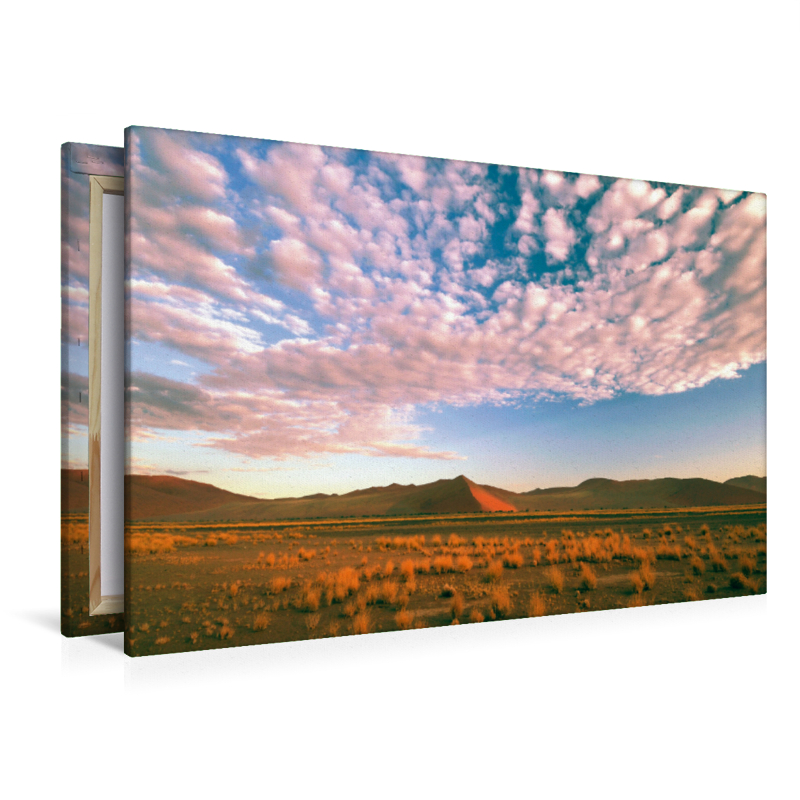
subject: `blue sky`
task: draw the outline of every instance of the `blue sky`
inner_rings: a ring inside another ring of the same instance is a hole
[[[132,466],[135,471],[178,474],[264,497],[342,491],[395,481],[420,483],[463,473],[478,481],[517,490],[576,483],[588,477],[727,477],[765,470],[765,200],[764,195],[149,129],[136,127],[130,134],[131,268]]]

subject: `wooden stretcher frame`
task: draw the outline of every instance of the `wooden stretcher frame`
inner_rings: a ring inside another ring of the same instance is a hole
[[[124,595],[101,595],[101,413],[102,293],[103,195],[107,194],[124,195],[124,179],[120,177],[90,175],[89,290],[89,514],[88,518],[89,538],[89,615],[114,614],[122,612],[124,607]]]

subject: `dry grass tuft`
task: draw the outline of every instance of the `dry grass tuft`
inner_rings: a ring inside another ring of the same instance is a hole
[[[368,611],[361,611],[354,616],[352,622],[352,630],[354,634],[366,634],[371,632],[372,628],[372,618]]]
[[[320,615],[315,613],[310,615],[305,618],[305,626],[310,632],[316,629],[321,619]]]
[[[268,613],[262,612],[255,616],[252,627],[254,631],[260,631],[265,630],[269,626],[270,622],[270,617]]]
[[[755,560],[751,557],[746,555],[742,555],[739,560],[739,566],[740,570],[744,575],[748,576],[752,574],[755,570],[756,566]]]
[[[483,613],[479,610],[475,608],[473,608],[470,614],[469,619],[469,623],[479,623],[484,621],[484,617]]]
[[[498,560],[499,561],[493,561],[488,564],[485,578],[487,582],[496,582],[502,577],[503,569],[503,562]]]
[[[696,555],[693,555],[690,560],[689,563],[692,569],[694,575],[703,575],[706,569],[704,561]]]
[[[524,557],[519,551],[515,550],[513,552],[507,553],[503,556],[503,563],[504,567],[515,569],[524,566]]]
[[[414,562],[410,559],[405,559],[401,564],[400,571],[403,577],[406,582],[413,581],[415,572],[415,567]]]
[[[385,565],[383,569],[383,576],[388,577],[394,572],[395,566],[394,561],[388,560]]]
[[[441,591],[439,596],[447,598],[448,597],[452,597],[456,594],[456,589],[450,584],[444,584]]]
[[[510,613],[513,603],[508,588],[504,586],[496,586],[492,591],[490,595],[490,607],[493,614],[498,617],[502,617],[506,616]]]
[[[473,566],[473,562],[467,555],[461,555],[456,558],[455,563],[455,570],[461,573],[465,573],[471,570]]]
[[[460,593],[456,593],[453,597],[450,606],[450,613],[454,619],[458,619],[462,614],[464,610],[464,598]]]
[[[537,591],[530,595],[527,609],[529,617],[540,617],[546,615],[546,601],[543,595]]]
[[[656,576],[655,570],[653,568],[650,563],[643,563],[638,570],[645,589],[649,590],[653,588],[655,584]]]
[[[564,585],[564,574],[557,566],[553,565],[547,571],[547,579],[550,586],[554,593],[559,594],[563,591]]]
[[[280,576],[272,579],[269,584],[269,589],[272,594],[278,594],[286,590],[292,585],[292,580],[289,578],[284,576]]]
[[[334,583],[333,596],[334,600],[338,602],[343,602],[349,595],[358,591],[360,583],[358,574],[354,568],[350,567],[344,567],[336,574]]]
[[[441,555],[435,557],[433,560],[433,571],[440,574],[447,572],[453,572],[455,569],[453,558],[451,555]]]
[[[701,599],[701,595],[695,587],[691,586],[685,588],[684,593],[684,599],[687,601],[697,601]]]
[[[380,587],[380,599],[385,603],[389,605],[394,604],[397,599],[399,591],[399,585],[396,581],[387,579],[383,581]]]
[[[592,590],[596,589],[598,581],[596,574],[590,565],[586,563],[580,564],[581,588],[588,590]]]
[[[395,621],[400,630],[410,630],[413,626],[415,613],[406,609],[402,609],[395,616]]]
[[[631,573],[630,578],[631,583],[633,592],[638,595],[641,595],[644,590],[644,582],[639,572]]]
[[[757,593],[759,589],[759,585],[757,581],[744,575],[742,572],[732,574],[730,581],[730,588],[737,590],[746,590],[753,594]]]

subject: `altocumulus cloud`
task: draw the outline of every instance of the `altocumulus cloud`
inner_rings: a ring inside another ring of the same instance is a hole
[[[425,429],[414,423],[415,409],[429,405],[506,404],[567,397],[588,404],[629,392],[655,395],[680,392],[730,377],[765,358],[765,197],[760,195],[357,151],[140,129],[132,137],[131,320],[135,348],[151,341],[164,346],[172,360],[181,352],[208,365],[187,384],[137,373],[129,390],[136,429],[205,431],[205,445],[249,456],[283,458],[324,452],[451,459],[459,454],[425,447]],[[86,301],[76,290],[76,308]]]

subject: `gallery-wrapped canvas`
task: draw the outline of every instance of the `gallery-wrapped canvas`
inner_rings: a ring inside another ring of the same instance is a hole
[[[61,149],[61,518],[61,632],[68,637],[122,631],[124,616],[120,613],[90,615],[90,560],[89,531],[90,479],[99,480],[96,468],[97,444],[95,440],[95,465],[90,472],[89,394],[90,202],[90,184],[92,180],[119,179],[123,176],[123,148],[65,142]]]
[[[157,129],[132,126],[126,133],[127,438],[125,593],[125,652],[134,656],[745,595],[766,592],[766,199],[763,194]]]

